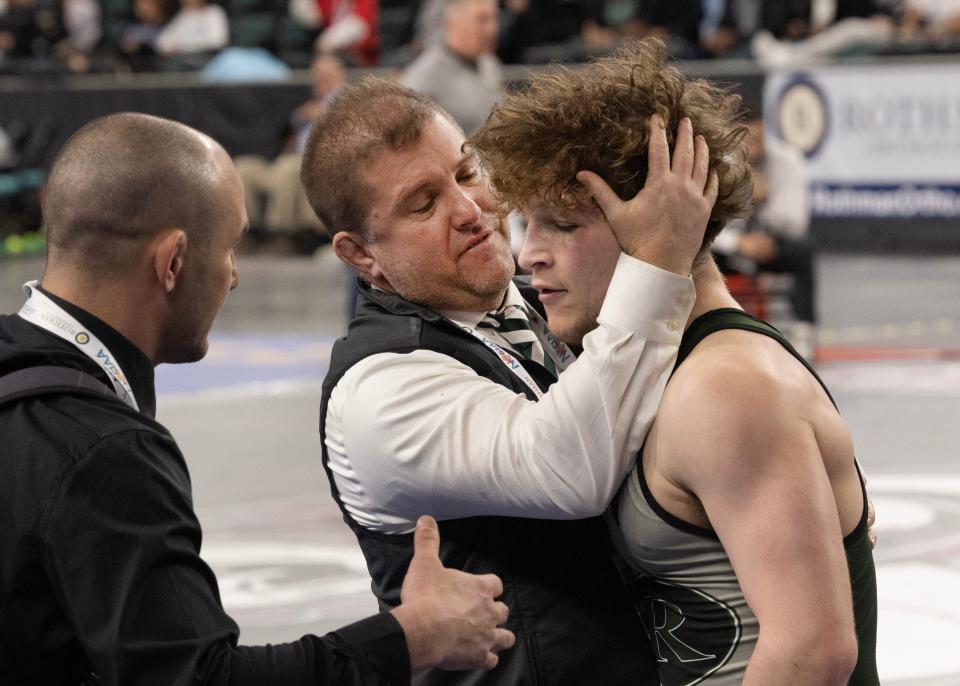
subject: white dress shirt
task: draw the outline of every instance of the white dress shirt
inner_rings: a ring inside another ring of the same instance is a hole
[[[482,515],[556,519],[584,518],[602,513],[635,460],[652,421],[676,357],[681,335],[696,296],[692,281],[621,254],[595,329],[583,339],[583,353],[537,403],[482,376],[452,357],[428,350],[370,355],[349,369],[333,389],[328,405],[325,427],[329,464],[346,510],[365,528],[385,533],[404,533],[412,530],[419,515],[430,514],[441,520]],[[485,314],[455,313],[440,313],[471,326]],[[508,298],[520,297],[514,284]]]

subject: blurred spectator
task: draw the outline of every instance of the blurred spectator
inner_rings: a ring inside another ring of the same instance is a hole
[[[289,143],[298,155],[303,153],[313,123],[335,98],[347,80],[347,76],[344,63],[336,56],[320,54],[315,57],[311,65],[312,98],[301,105],[291,114],[290,125],[292,133]]]
[[[699,27],[700,37],[700,45],[705,57],[717,58],[730,57],[749,57],[749,40],[761,25],[763,7],[761,0],[705,0],[703,16]]]
[[[704,18],[704,0],[640,0],[633,19],[623,26],[625,38],[657,37],[665,43],[671,55],[682,58],[698,58],[702,56],[700,48],[700,25]]]
[[[101,11],[100,6],[96,0],[62,0],[63,26],[66,33],[65,41],[71,50],[82,53],[90,54],[98,44],[103,34]]]
[[[181,9],[159,33],[155,42],[156,51],[163,55],[190,55],[218,51],[229,43],[229,24],[226,12],[220,5],[208,4],[207,0],[181,0]]]
[[[119,42],[119,49],[125,61],[136,71],[151,70],[155,65],[156,41],[162,29],[173,14],[173,7],[170,0],[134,0],[133,7],[135,21],[124,30]]]
[[[960,36],[960,0],[908,0],[902,22],[902,37],[907,40],[934,40]]]
[[[320,31],[314,46],[316,51],[326,53],[337,53],[343,56],[354,66],[372,66],[378,64],[380,43],[378,29],[379,6],[377,0],[290,0],[289,13],[303,26]]]
[[[754,35],[751,45],[754,56],[762,66],[773,68],[801,64],[813,59],[831,56],[853,48],[868,48],[875,51],[891,43],[895,35],[895,26],[888,9],[875,0],[838,0],[824,3],[811,0],[800,2],[795,0],[776,11],[765,11],[764,29]]]
[[[705,57],[722,57],[730,55],[738,46],[741,42],[740,33],[731,18],[731,25],[725,24],[726,15],[732,13],[736,3],[723,0],[704,0],[702,6],[702,16],[698,27],[699,43]],[[752,28],[747,35],[752,34]]]
[[[418,8],[415,23],[414,43],[424,49],[428,47],[442,43],[444,35],[443,28],[443,19],[445,0],[422,0]]]
[[[482,125],[501,95],[502,75],[501,64],[494,53],[497,37],[497,0],[446,0],[444,16],[444,43],[428,48],[406,68],[401,79],[405,85],[429,96],[449,112],[468,135]]]
[[[505,0],[503,4],[504,25],[497,51],[502,60],[509,63],[528,62],[547,62],[554,59],[567,60],[583,60],[590,55],[608,52],[615,47],[619,39],[616,32],[605,26],[604,16],[605,2],[601,0]]]
[[[761,272],[786,273],[794,276],[790,297],[795,321],[790,338],[801,352],[808,357],[812,354],[815,319],[815,275],[813,267],[813,254],[808,235],[810,214],[808,174],[802,152],[790,145],[771,137],[765,137],[762,120],[756,119],[750,122],[746,146],[753,173],[753,191],[754,211],[751,217],[730,222],[714,243],[713,249],[723,272],[752,275]]]
[[[37,0],[8,0],[7,10],[0,16],[0,55],[14,58],[38,56],[49,54],[57,32],[55,17],[49,12],[42,11]]]
[[[96,0],[61,0],[62,26],[65,36],[55,47],[58,56],[71,72],[86,72],[90,70],[90,57],[100,41],[103,34],[101,8]]]
[[[335,55],[316,55],[311,67],[312,87],[312,98],[299,106],[290,116],[289,131],[283,150],[274,160],[267,160],[262,157],[250,155],[237,157],[234,161],[244,183],[246,194],[245,199],[251,228],[292,235],[304,252],[312,252],[324,230],[309,205],[299,179],[301,157],[313,123],[335,97],[346,81],[346,72],[343,64]]]
[[[0,172],[15,168],[19,161],[19,156],[13,139],[0,125]]]

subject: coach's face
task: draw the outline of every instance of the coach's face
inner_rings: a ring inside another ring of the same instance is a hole
[[[440,115],[435,115],[426,125],[417,141],[400,149],[383,152],[365,168],[364,179],[374,193],[367,220],[368,235],[348,261],[374,285],[436,310],[489,310],[499,306],[514,270],[505,219],[493,203],[488,184],[475,157],[462,149],[465,137],[456,126]]]
[[[619,244],[601,211],[595,207],[581,207],[571,213],[551,208],[539,201],[531,201],[522,208],[528,222],[525,238],[518,260],[520,266],[531,273],[533,286],[538,292],[545,309],[551,330],[564,341],[573,344],[580,344],[584,335],[597,326],[598,316],[621,251]]]

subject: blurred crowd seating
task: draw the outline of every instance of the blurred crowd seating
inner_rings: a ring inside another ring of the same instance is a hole
[[[501,0],[498,54],[503,63],[572,62],[608,52],[625,39],[654,35],[664,39],[675,56],[686,59],[740,58],[758,60],[762,66],[778,66],[825,55],[900,54],[960,52],[960,5],[954,0]],[[71,72],[174,71],[201,69],[221,50],[217,36],[191,50],[156,48],[157,37],[185,6],[208,5],[201,0],[0,0],[0,74],[39,75]],[[229,47],[261,50],[260,57],[294,69],[308,66],[316,48],[338,52],[352,66],[402,67],[433,41],[444,0],[210,0],[208,8],[193,8],[194,17],[206,12],[203,31],[224,21],[229,33]],[[323,12],[339,17],[347,5],[360,19],[343,23],[333,32]]]
[[[382,67],[447,107],[467,130],[477,127],[504,86],[526,79],[529,65],[580,61],[611,51],[624,41],[653,35],[663,40],[688,71],[731,83],[752,115],[760,114],[763,84],[770,67],[808,67],[824,57],[960,52],[960,0],[341,0],[0,0],[0,256],[29,249],[41,223],[40,202],[46,170],[54,151],[84,122],[113,110],[132,109],[175,118],[214,135],[237,159],[245,180],[254,235],[296,237],[304,252],[312,250],[322,232],[298,189],[298,155],[308,123],[327,105],[346,75],[355,76],[366,67]],[[807,265],[806,252],[797,250],[758,211],[755,222],[742,227],[736,245],[728,246],[733,270],[747,261],[775,269],[786,255]],[[60,78],[73,73],[109,74],[146,71],[179,73],[139,78]],[[875,237],[874,226],[858,234],[847,225],[830,236],[861,236],[857,245]],[[916,235],[915,227],[884,222],[891,236]]]

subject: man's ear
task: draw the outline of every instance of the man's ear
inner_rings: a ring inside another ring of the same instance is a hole
[[[177,285],[183,273],[184,261],[188,244],[188,237],[183,229],[172,229],[161,234],[154,244],[153,253],[153,267],[158,281],[166,293],[171,293]]]
[[[357,233],[345,231],[340,231],[333,236],[332,243],[334,251],[338,258],[353,269],[365,280],[379,287],[388,286],[375,256],[370,252],[364,239]]]

